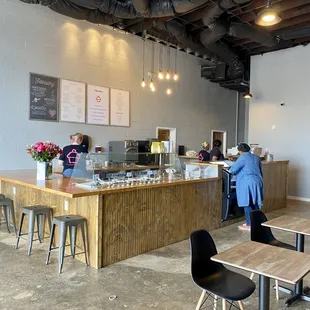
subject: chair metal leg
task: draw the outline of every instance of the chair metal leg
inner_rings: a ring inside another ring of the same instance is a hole
[[[239,306],[240,310],[244,310],[244,309],[242,301],[238,301]]]
[[[75,226],[69,226],[70,237],[71,253],[73,258],[75,258],[76,241],[77,229],[77,227]]]
[[[222,310],[226,310],[226,300],[224,299],[222,299]]]
[[[197,305],[196,308],[196,310],[199,310],[200,309],[206,294],[206,290],[203,290]]]
[[[216,295],[214,295],[214,303],[213,310],[216,310],[217,308],[217,304],[218,296]]]
[[[11,211],[12,223],[14,230],[15,235],[17,234],[16,225],[15,219],[15,215],[14,204],[12,204],[11,207]]]
[[[276,299],[279,300],[279,284],[278,280],[275,280],[275,285],[276,295]]]
[[[85,220],[84,223],[81,224],[81,230],[83,243],[85,255],[85,262],[88,267],[88,261],[87,256],[88,248],[86,247],[85,232]]]
[[[41,239],[42,235],[42,216],[38,214],[39,215],[36,215],[37,222],[38,238],[40,243],[42,243],[42,237]]]
[[[59,274],[61,274],[63,265],[65,250],[66,241],[67,229],[67,225],[65,224],[63,224],[59,226]]]
[[[50,209],[48,216],[47,214],[47,219],[49,227],[50,235],[52,231],[52,212]],[[54,243],[54,238],[52,241],[52,245],[55,246]]]
[[[18,249],[19,242],[22,230],[22,227],[24,219],[25,214],[23,213],[22,212],[21,216],[19,229],[17,234],[16,249]]]
[[[254,277],[254,273],[251,273],[250,278],[252,281]]]
[[[9,228],[10,222],[8,214],[8,208],[10,207],[6,206],[3,206],[3,208],[5,219],[8,232],[10,233],[10,229]]]
[[[51,251],[54,239],[54,234],[56,225],[54,223],[50,231],[50,237],[49,246],[46,262],[47,265],[49,262]]]
[[[28,256],[30,256],[32,248],[33,238],[34,232],[35,216],[33,212],[30,212],[28,218]]]

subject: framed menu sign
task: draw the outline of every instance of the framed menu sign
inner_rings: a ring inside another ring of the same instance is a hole
[[[109,101],[110,99],[109,88],[91,85],[89,83],[87,86],[87,123],[97,125],[109,125],[110,102]]]
[[[32,73],[30,73],[30,100],[29,119],[31,120],[58,121],[58,94],[59,82],[58,78],[43,75]]]
[[[111,108],[110,106],[111,113],[110,111],[111,116],[110,123],[112,126],[116,126],[129,127],[130,125],[130,93],[131,92],[122,90],[116,89],[111,89]]]
[[[84,83],[69,80],[61,79],[60,96],[60,121],[68,122],[85,123],[86,109],[86,84]]]

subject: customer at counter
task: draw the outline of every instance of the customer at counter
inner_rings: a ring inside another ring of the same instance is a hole
[[[88,151],[84,145],[82,145],[83,139],[83,135],[80,133],[76,133],[70,136],[70,140],[71,144],[64,147],[63,149],[63,153],[60,155],[59,160],[59,164],[63,166],[63,176],[66,177],[71,177],[75,166],[78,162],[82,153],[88,153]]]
[[[202,147],[203,148],[199,153],[199,161],[202,162],[206,162],[210,161],[209,144],[209,142],[203,142]]]
[[[262,166],[260,158],[257,155],[250,153],[250,146],[245,143],[240,143],[238,149],[240,156],[237,160],[235,164],[230,168],[230,172],[236,176],[236,190],[238,206],[244,208],[245,215],[246,219],[246,223],[237,227],[241,230],[245,230],[250,231],[250,211],[260,209],[263,203],[263,181]]]
[[[213,144],[213,148],[210,153],[210,157],[211,161],[215,161],[219,160],[220,161],[224,160],[224,156],[220,150],[222,143],[220,140],[215,140]]]

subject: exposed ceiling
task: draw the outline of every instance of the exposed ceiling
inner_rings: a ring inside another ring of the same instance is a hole
[[[130,0],[19,0],[27,3],[44,5],[59,13],[75,18],[98,24],[106,24],[142,36],[142,33],[147,33],[153,38],[170,43],[196,55],[209,60],[216,65],[206,67],[202,72],[203,77],[215,81],[221,68],[226,64],[225,75],[221,74],[219,81],[248,81],[249,56],[261,54],[302,44],[306,46],[310,41],[310,0],[271,0],[272,7],[277,9],[283,19],[279,24],[269,27],[262,27],[255,24],[256,15],[266,6],[266,0]],[[248,87],[243,85],[243,90]],[[217,69],[219,63],[221,67]]]

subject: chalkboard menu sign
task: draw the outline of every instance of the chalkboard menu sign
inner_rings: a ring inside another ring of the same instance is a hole
[[[30,73],[30,109],[29,116],[31,120],[58,121],[58,94],[59,82],[58,78],[32,73]]]

